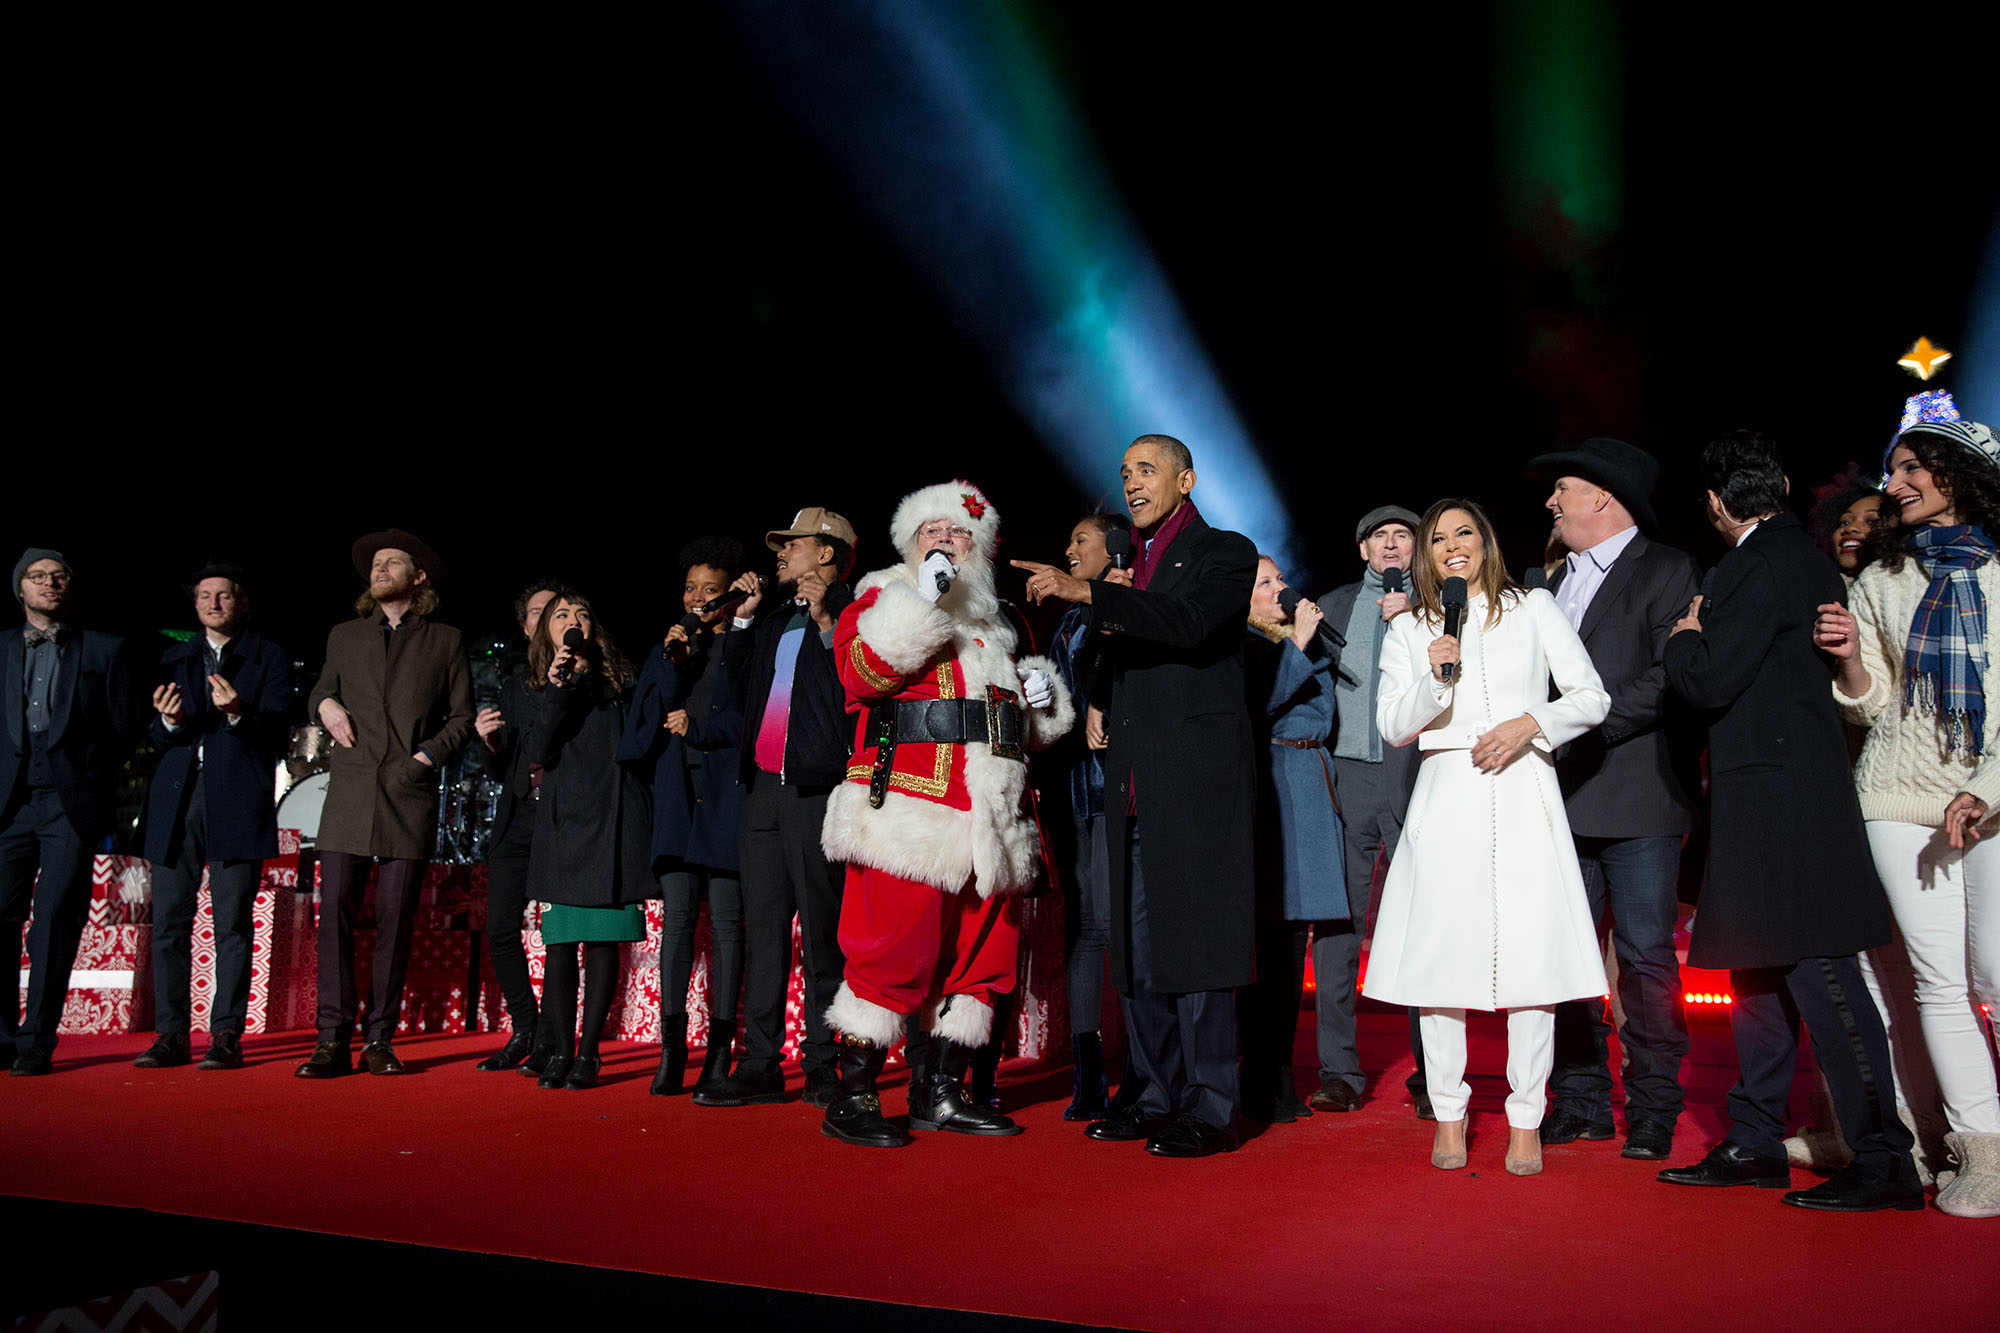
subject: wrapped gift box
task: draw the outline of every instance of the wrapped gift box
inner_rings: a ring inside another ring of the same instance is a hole
[[[149,1030],[153,1022],[150,964],[150,877],[148,864],[136,858],[99,855],[93,859],[90,907],[71,974],[71,983],[58,1033],[65,1034],[103,1034]],[[21,1002],[24,1008],[29,974],[25,925],[21,940],[17,941]]]

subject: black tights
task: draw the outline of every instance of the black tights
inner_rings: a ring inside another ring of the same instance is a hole
[[[620,977],[620,945],[616,942],[586,942],[583,946],[583,1016],[581,1037],[573,1052],[584,1058],[596,1058],[613,993]],[[552,945],[546,955],[543,1008],[558,1055],[570,1056],[576,1030],[576,1005],[578,986],[578,956],[575,944]]]

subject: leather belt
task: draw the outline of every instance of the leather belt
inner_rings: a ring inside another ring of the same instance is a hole
[[[879,809],[886,795],[896,746],[902,742],[943,744],[988,743],[995,758],[1023,759],[1024,714],[1015,691],[989,686],[987,699],[966,699],[884,702],[869,707],[865,740],[878,751],[871,773],[869,804]]]
[[[1291,740],[1272,737],[1271,744],[1288,748],[1311,751],[1322,751],[1319,759],[1324,783],[1332,807],[1336,814],[1341,814],[1342,810],[1330,769],[1324,754],[1324,743],[1319,740]]]
[[[1291,748],[1305,750],[1323,749],[1323,741],[1311,739],[1305,740],[1298,740],[1275,738],[1271,738],[1271,744]]]

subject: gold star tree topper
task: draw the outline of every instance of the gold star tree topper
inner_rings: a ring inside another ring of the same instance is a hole
[[[1947,350],[1934,346],[1926,336],[1920,336],[1898,361],[1898,365],[1906,369],[1923,381],[1928,381],[1942,363],[1949,360],[1952,354]]]

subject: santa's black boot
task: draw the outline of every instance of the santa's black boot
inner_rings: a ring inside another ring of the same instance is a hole
[[[839,1044],[837,1059],[839,1078],[837,1098],[827,1107],[821,1133],[849,1144],[872,1147],[901,1147],[912,1142],[908,1134],[883,1116],[876,1083],[887,1059],[887,1050],[870,1041],[847,1034],[836,1034]]]
[[[933,1031],[930,1071],[918,1091],[911,1096],[910,1128],[925,1131],[941,1130],[980,1136],[1010,1136],[1020,1134],[1024,1129],[1006,1116],[967,1100],[962,1083],[972,1055],[971,1048],[943,1038]]]

